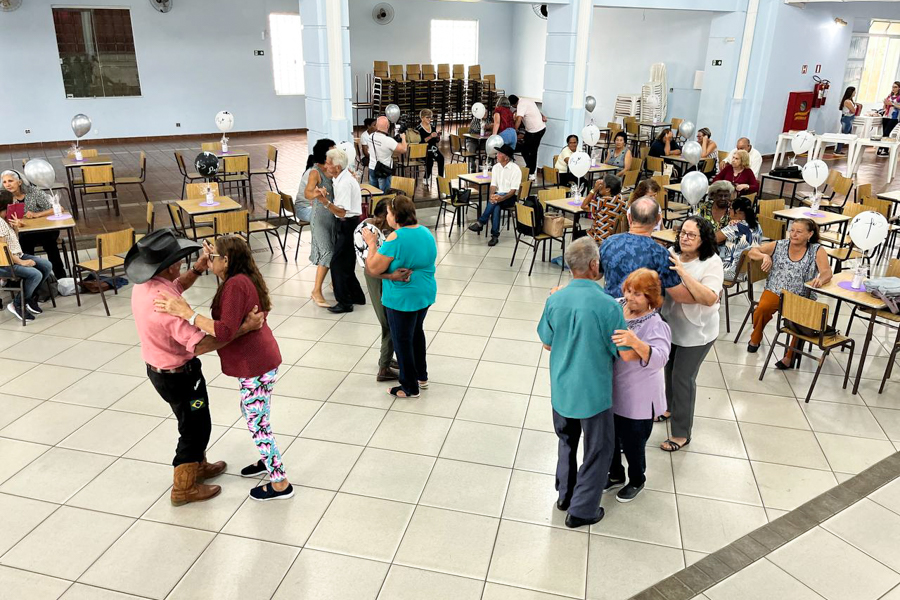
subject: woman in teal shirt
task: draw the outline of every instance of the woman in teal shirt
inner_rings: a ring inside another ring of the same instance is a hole
[[[428,382],[426,358],[426,343],[423,325],[428,308],[435,302],[437,289],[435,277],[435,263],[437,256],[436,242],[430,230],[417,222],[415,206],[410,198],[400,195],[389,201],[387,221],[395,230],[378,249],[376,234],[363,229],[362,235],[368,247],[365,270],[373,277],[402,268],[413,271],[407,281],[384,280],[382,287],[382,301],[388,320],[399,367],[399,385],[387,390],[392,395],[403,398],[418,398],[421,389],[427,388]]]

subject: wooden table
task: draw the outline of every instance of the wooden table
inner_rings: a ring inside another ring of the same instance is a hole
[[[221,147],[220,149],[213,153],[219,158],[232,157],[236,157],[249,156],[249,152],[242,150],[229,148],[229,152],[222,152]]]
[[[793,178],[774,176],[770,173],[766,173],[761,176],[759,180],[759,189],[757,195],[761,199],[766,180],[767,179],[780,183],[780,189],[778,197],[783,198],[784,196],[784,190],[787,185],[792,185],[792,192],[788,203],[792,208],[796,196],[797,186],[804,183],[803,178]]]
[[[674,245],[677,239],[678,231],[674,229],[664,229],[655,231],[650,234],[652,239],[662,242],[668,246]]]
[[[867,292],[863,291],[858,292],[841,288],[838,284],[842,282],[852,281],[854,275],[852,271],[847,271],[833,276],[828,284],[819,288],[813,288],[809,285],[805,286],[819,294],[831,297],[837,300],[832,321],[832,327],[836,324],[842,302],[846,302],[858,306],[862,311],[870,315],[867,331],[862,350],[859,356],[856,376],[852,390],[852,394],[856,394],[860,383],[870,342],[873,336],[874,327],[878,311],[886,308],[885,303]]]
[[[897,190],[889,192],[884,192],[880,194],[877,194],[877,198],[885,200],[892,202],[891,213],[892,218],[895,214],[895,211],[898,205],[900,205],[900,190]]]
[[[363,196],[362,200],[364,208],[364,212],[368,212],[369,206],[373,197],[385,195],[385,192],[377,187],[367,183],[362,183],[360,186],[362,196]]]
[[[812,220],[821,227],[824,227],[836,224],[842,224],[851,220],[851,217],[842,214],[823,211],[818,211],[822,216],[812,216],[805,214],[813,211],[808,207],[798,207],[794,208],[784,209],[774,211],[773,216],[784,219],[789,222],[796,219],[804,218],[808,218]]]
[[[195,218],[199,216],[232,211],[239,210],[243,207],[239,203],[226,196],[219,196],[214,199],[219,204],[215,206],[202,206],[202,203],[206,202],[205,198],[182,200],[176,202],[177,206],[189,216],[192,229],[196,238],[196,227]]]
[[[602,163],[592,163],[588,170],[587,174],[584,177],[587,182],[589,188],[592,186],[595,179],[598,175],[611,172],[615,173],[622,169],[618,167]]]
[[[108,155],[99,155],[95,157],[84,157],[81,161],[77,161],[74,157],[66,157],[61,161],[65,170],[70,197],[72,214],[75,219],[79,217],[77,200],[75,194],[73,171],[88,166],[106,166],[112,164],[112,157]]]
[[[75,228],[76,224],[73,217],[60,220],[50,220],[48,216],[42,218],[20,219],[20,224],[19,235],[26,235],[30,233],[56,230],[59,231],[65,231],[68,241],[72,261],[69,265],[69,255],[64,255],[67,270],[74,276],[74,267],[79,261],[75,237]]]
[[[575,201],[570,197],[556,199],[548,200],[544,203],[546,208],[552,208],[562,212],[569,213],[572,217],[573,226],[572,227],[573,240],[575,235],[580,229],[580,216],[590,214],[582,208],[583,197],[577,204],[569,204]],[[566,267],[564,260],[564,256],[553,258],[551,257],[550,263],[558,264],[564,271]],[[563,239],[566,233],[563,232]]]

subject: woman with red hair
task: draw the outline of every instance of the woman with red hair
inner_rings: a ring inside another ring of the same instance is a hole
[[[625,280],[622,286],[624,297],[618,300],[622,306],[627,324],[627,330],[616,330],[612,338],[615,345],[631,347],[640,357],[639,361],[626,362],[619,358],[614,365],[613,388],[613,407],[616,444],[605,492],[621,487],[615,498],[620,502],[628,502],[634,499],[644,487],[646,466],[645,447],[652,430],[654,418],[663,415],[666,409],[664,369],[669,357],[671,338],[670,328],[657,312],[663,303],[659,275],[651,269],[641,268],[631,273]],[[623,451],[628,463],[628,484],[625,485],[625,470],[620,458]]]

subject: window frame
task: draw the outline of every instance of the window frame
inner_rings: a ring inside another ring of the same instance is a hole
[[[429,20],[429,51],[431,64],[435,66],[442,63],[452,64],[463,64],[466,69],[470,66],[479,64],[480,44],[480,20],[476,18],[433,18]],[[434,22],[465,23],[473,23],[475,28],[475,38],[474,61],[470,63],[462,61],[451,60],[447,61],[435,60],[434,53]]]
[[[299,13],[278,11],[273,11],[268,14],[267,21],[269,44],[269,50],[271,54],[270,62],[272,69],[272,76],[273,90],[276,96],[281,97],[306,96],[306,87],[304,67],[305,63],[305,55],[303,51],[303,39],[302,35],[303,27],[302,18]],[[300,92],[284,93],[279,92],[277,68],[276,67],[276,42],[272,24],[273,17],[294,17],[300,20],[300,27],[301,31],[299,44],[301,61],[300,70],[300,85],[302,89]]]

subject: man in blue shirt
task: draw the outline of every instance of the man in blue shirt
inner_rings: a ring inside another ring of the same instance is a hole
[[[616,329],[628,329],[622,309],[614,299],[603,291],[596,282],[599,278],[599,257],[597,245],[591,237],[584,237],[567,246],[565,258],[574,280],[548,298],[537,331],[546,349],[550,350],[551,401],[555,431],[559,439],[556,488],[559,493],[557,508],[568,512],[566,526],[572,528],[597,523],[604,517],[604,509],[599,506],[602,492],[607,482],[614,446],[614,432],[612,404],[613,365],[618,355],[627,361],[639,360],[637,353],[628,347],[617,347],[611,339]],[[576,454],[582,432],[584,436],[584,453],[582,465],[578,470]]]
[[[690,299],[690,294],[682,284],[680,276],[669,268],[670,264],[669,254],[661,245],[651,238],[651,234],[661,219],[659,206],[653,198],[643,197],[632,202],[628,218],[630,231],[611,236],[604,241],[600,249],[600,259],[605,279],[605,287],[608,294],[614,298],[622,297],[621,285],[632,272],[640,268],[648,268],[659,273],[662,288],[676,300],[680,300],[687,293],[686,299]]]

